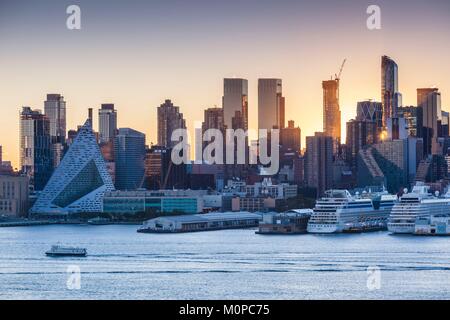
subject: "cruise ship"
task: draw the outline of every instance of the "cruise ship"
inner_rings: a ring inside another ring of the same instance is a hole
[[[329,233],[352,232],[360,232],[386,229],[388,217],[392,208],[397,201],[397,196],[388,194],[386,191],[376,193],[366,192],[352,196],[348,190],[330,190],[325,192],[325,196],[317,200],[311,217],[308,223],[307,230],[310,233]]]
[[[429,187],[420,183],[415,185],[410,193],[405,192],[400,198],[400,200],[393,208],[389,218],[388,229],[391,233],[400,234],[413,234],[415,230],[416,219],[428,218],[431,216],[446,215],[450,215],[450,197],[448,193],[443,197],[439,197],[438,192],[436,195],[432,195],[429,190]]]

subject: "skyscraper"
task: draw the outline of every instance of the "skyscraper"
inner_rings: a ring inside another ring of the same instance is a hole
[[[63,96],[59,94],[47,94],[47,99],[44,103],[44,110],[45,114],[48,118],[50,123],[50,135],[52,139],[52,143],[64,143],[66,136],[66,103]]]
[[[422,133],[424,141],[424,155],[436,154],[438,145],[437,143],[438,133],[438,121],[441,120],[441,95],[437,88],[418,88],[417,91],[417,104],[422,110],[423,118],[422,122],[423,128]]]
[[[30,184],[33,185],[35,190],[43,190],[53,171],[52,148],[50,133],[50,124],[49,119],[38,110],[33,110],[29,107],[23,107],[20,117],[20,168],[30,179]]]
[[[337,153],[338,148],[341,140],[341,113],[339,103],[339,78],[334,80],[323,81],[322,85],[323,89],[323,126],[324,134],[332,138],[333,142],[333,153]]]
[[[40,195],[30,212],[33,214],[56,215],[62,215],[85,212],[90,213],[102,211],[103,198],[104,192],[114,190],[111,178],[106,169],[105,163],[101,154],[89,120],[88,119],[80,129],[78,134],[65,156]]]
[[[382,103],[369,100],[365,101],[357,102],[357,113],[356,120],[361,121],[372,121],[376,123],[377,128],[382,128],[383,124],[383,120]]]
[[[172,133],[177,129],[186,129],[186,125],[185,120],[182,113],[181,114],[178,107],[173,105],[172,101],[168,99],[157,108],[157,114],[158,120],[157,124],[158,130],[158,145],[168,148],[171,148],[177,144],[177,142],[172,142],[171,139]]]
[[[117,190],[135,190],[142,187],[144,184],[144,169],[145,147],[145,134],[129,128],[120,128],[116,137],[115,138],[114,148],[115,166],[115,185]]]
[[[106,143],[114,139],[117,132],[117,113],[114,107],[114,104],[102,104],[99,110],[99,143]]]
[[[355,170],[357,165],[357,156],[360,150],[365,146],[375,144],[377,141],[377,131],[378,127],[374,121],[352,120],[347,122],[346,141],[346,160],[353,170]]]
[[[301,131],[300,127],[295,127],[295,123],[293,120],[289,120],[291,121],[288,121],[288,127],[280,129],[280,143],[283,149],[286,150],[290,150],[298,152],[300,152],[301,148]]]
[[[239,121],[243,128],[240,129],[248,130],[248,82],[246,79],[230,78],[226,78],[224,81],[223,110],[224,114],[224,122],[227,129],[233,129],[233,120],[236,116],[241,118]]]
[[[202,135],[205,136],[205,132],[210,129],[216,129],[220,130],[224,135],[225,124],[224,123],[223,109],[221,108],[209,108],[204,111],[204,121],[202,124]],[[208,144],[208,142],[204,141],[203,142],[203,146],[202,151]],[[225,150],[225,146],[224,144],[224,148]]]
[[[397,115],[398,100],[399,96],[395,94],[398,92],[398,67],[394,60],[393,60],[387,56],[382,56],[381,63],[381,95],[383,110],[383,127],[386,127],[388,118],[393,117]]]
[[[284,120],[285,99],[282,95],[282,79],[258,79],[258,115],[259,129],[264,129],[269,130],[273,128],[283,129],[285,125]]]
[[[328,189],[332,187],[333,171],[332,167],[333,161],[333,141],[332,137],[328,136],[321,132],[316,132],[314,136],[306,137],[306,143],[305,166],[304,170],[305,180],[308,187],[312,187],[317,189],[317,195],[320,196]]]

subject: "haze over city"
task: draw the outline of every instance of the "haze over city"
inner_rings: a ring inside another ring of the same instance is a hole
[[[306,4],[296,1],[154,1],[78,1],[82,14],[82,30],[67,30],[65,9],[71,1],[40,1],[40,5],[31,7],[27,2],[0,0],[0,36],[2,43],[0,53],[0,88],[0,108],[4,111],[0,128],[4,155],[18,168],[19,134],[19,112],[22,105],[42,109],[46,93],[62,93],[67,101],[67,129],[75,128],[86,120],[88,107],[98,109],[102,103],[114,103],[118,111],[118,127],[132,127],[147,134],[147,143],[156,142],[156,108],[167,98],[172,100],[186,116],[188,129],[193,130],[195,121],[203,121],[203,109],[222,105],[223,78],[232,77],[246,78],[249,82],[249,127],[257,129],[257,78],[273,77],[283,79],[283,94],[286,98],[286,120],[293,119],[302,128],[302,138],[322,130],[322,82],[338,72],[343,59],[347,59],[340,82],[340,104],[343,124],[355,115],[356,102],[371,98],[380,101],[380,56],[387,54],[399,64],[399,83],[404,105],[416,105],[416,88],[437,86],[442,94],[442,109],[448,110],[450,103],[450,66],[448,59],[450,32],[450,3],[446,1],[378,1],[382,16],[382,30],[368,30],[366,25],[368,1],[318,1]],[[345,140],[345,125],[341,126],[342,135]]]

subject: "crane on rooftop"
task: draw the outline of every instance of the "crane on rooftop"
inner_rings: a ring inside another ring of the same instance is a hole
[[[342,65],[341,66],[338,74],[335,74],[335,80],[340,80],[340,78],[342,74],[343,69],[347,59],[345,58],[343,61]]]

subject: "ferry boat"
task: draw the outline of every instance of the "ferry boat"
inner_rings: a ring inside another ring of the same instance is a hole
[[[445,215],[436,215],[434,216],[417,218],[415,224],[415,230],[414,235],[445,236],[450,236],[450,214]]]
[[[386,229],[388,217],[392,208],[397,201],[397,196],[389,194],[385,191],[374,193],[370,192],[357,193],[353,196],[348,190],[328,190],[321,199],[317,200],[311,217],[308,223],[307,230],[310,233],[330,233],[353,232],[362,232]]]
[[[393,208],[389,218],[388,229],[391,233],[398,234],[413,234],[415,231],[416,220],[427,219],[431,216],[448,215],[450,214],[450,198],[448,193],[443,197],[439,197],[438,191],[434,196],[429,191],[430,188],[422,183],[417,183],[410,193],[405,192],[398,203]]]
[[[65,247],[58,245],[53,245],[50,250],[45,253],[48,256],[56,257],[61,256],[71,256],[84,257],[87,255],[87,251],[85,248]]]

